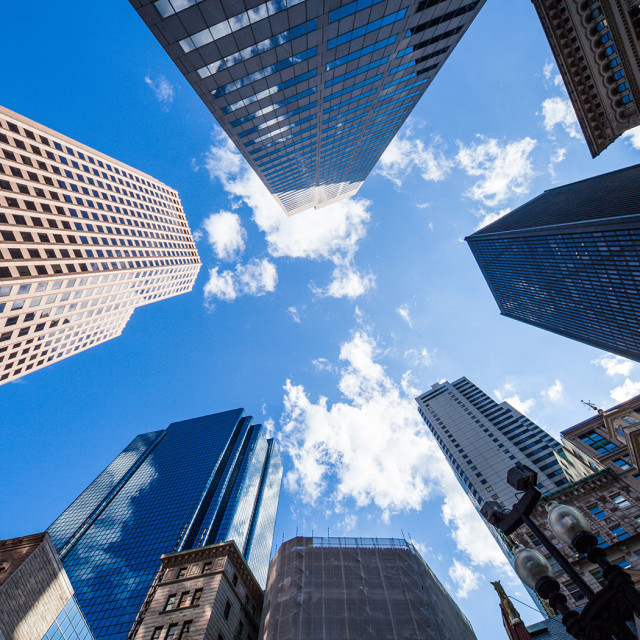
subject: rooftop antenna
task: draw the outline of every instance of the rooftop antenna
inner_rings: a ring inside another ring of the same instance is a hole
[[[581,403],[586,406],[589,407],[600,414],[602,415],[606,414],[604,410],[598,408],[595,404],[590,401],[587,401],[581,400]]]

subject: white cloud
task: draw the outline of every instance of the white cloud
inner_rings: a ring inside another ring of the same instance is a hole
[[[542,391],[541,394],[544,398],[550,402],[554,403],[558,403],[562,401],[564,391],[563,386],[560,380],[556,379],[554,383],[549,388]]]
[[[297,308],[293,306],[292,306],[287,309],[287,311],[295,323],[296,323],[300,324],[301,322],[300,316]]]
[[[333,373],[337,371],[333,364],[331,364],[329,360],[325,358],[319,358],[312,360],[313,366],[319,371],[327,371]]]
[[[240,217],[237,214],[226,211],[220,211],[219,213],[213,214],[204,220],[203,227],[207,234],[208,240],[214,251],[217,258],[221,260],[232,260],[242,254],[245,248],[246,232],[242,225]]]
[[[618,375],[629,376],[635,365],[635,362],[618,355],[608,354],[600,357],[592,361],[592,363],[602,367],[605,371],[606,375],[612,377]]]
[[[627,139],[628,143],[636,150],[640,150],[640,127],[636,127],[627,131],[622,134],[622,138]]]
[[[402,319],[412,328],[413,326],[408,304],[402,304],[396,310]]]
[[[459,149],[456,159],[459,165],[468,175],[480,177],[466,195],[489,206],[494,206],[511,196],[524,194],[528,191],[530,182],[534,174],[531,158],[531,154],[536,145],[536,140],[527,137],[502,144],[496,139],[477,136],[480,141],[466,146],[459,142]]]
[[[475,215],[481,219],[475,229],[476,230],[480,229],[492,223],[510,212],[512,210],[509,208],[489,212],[482,209],[475,212]]]
[[[162,74],[154,78],[147,76],[144,78],[145,82],[153,91],[157,100],[163,103],[167,104],[173,101],[175,95],[175,91],[173,85]]]
[[[524,399],[520,398],[520,394],[514,393],[515,389],[513,385],[509,383],[503,385],[502,389],[495,389],[494,393],[500,402],[505,401],[522,414],[527,415],[535,403],[534,398]]]
[[[317,289],[319,294],[339,297],[355,297],[363,294],[375,284],[375,277],[370,274],[363,275],[354,267],[353,259],[360,241],[365,237],[370,215],[370,202],[361,198],[352,198],[329,205],[319,210],[310,209],[289,217],[282,211],[266,188],[225,136],[221,142],[211,147],[205,158],[205,165],[211,178],[219,180],[230,196],[241,201],[252,209],[254,222],[265,235],[270,255],[276,258],[284,257],[331,261],[334,265],[332,279],[326,287]]]
[[[413,366],[431,366],[433,363],[433,359],[431,355],[426,348],[419,349],[421,350],[412,349],[405,352],[404,355],[405,359],[409,360]]]
[[[569,99],[556,96],[544,100],[542,104],[542,114],[544,118],[544,126],[547,132],[552,134],[556,126],[560,125],[570,137],[581,139],[578,127],[578,122],[572,105]]]
[[[481,580],[481,576],[470,567],[463,564],[454,558],[453,563],[448,572],[450,577],[456,586],[456,596],[460,598],[467,598],[472,590],[479,588]]]
[[[623,383],[623,384],[611,390],[610,395],[617,403],[622,403],[639,394],[640,394],[640,381],[633,381],[627,377]]]
[[[219,272],[219,266],[209,270],[209,279],[204,288],[205,300],[209,303],[216,299],[230,302],[243,295],[261,296],[268,292],[274,291],[278,280],[276,266],[267,259],[258,260],[254,258],[245,265],[239,263],[233,271],[229,270]]]
[[[556,87],[560,87],[563,86],[563,81],[561,76],[558,71],[557,66],[553,63],[549,62],[544,65],[543,69],[543,73],[544,77],[547,82],[546,84],[551,84]]]
[[[381,157],[375,171],[390,180],[399,188],[402,184],[403,178],[416,167],[425,181],[441,181],[447,176],[453,165],[452,161],[446,158],[441,149],[441,140],[437,137],[431,145],[425,146],[424,142],[408,131],[404,134],[400,133],[393,139]]]

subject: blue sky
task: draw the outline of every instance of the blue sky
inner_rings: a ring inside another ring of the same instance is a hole
[[[463,238],[487,220],[518,205],[550,187],[637,163],[640,135],[623,137],[592,161],[575,122],[538,20],[529,1],[489,0],[355,199],[286,219],[226,140],[214,120],[126,0],[97,3],[36,0],[4,6],[0,45],[5,64],[0,103],[152,175],[179,190],[204,265],[192,293],[136,310],[121,337],[0,388],[0,442],[4,462],[0,470],[3,495],[0,539],[43,530],[137,433],[163,428],[172,421],[242,406],[279,437],[286,473],[275,537],[278,542],[296,534],[386,536],[410,535],[471,620],[480,640],[504,637],[496,597],[487,581],[501,578],[508,592],[530,604],[522,587],[506,572],[502,558],[420,421],[412,397],[436,381],[465,375],[496,398],[508,399],[553,434],[589,416],[581,398],[606,406],[640,392],[640,367],[629,362],[501,316]],[[540,615],[516,603],[526,620],[536,621]]]

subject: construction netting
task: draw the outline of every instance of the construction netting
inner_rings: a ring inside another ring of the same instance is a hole
[[[297,537],[283,544],[276,554],[270,566],[263,615],[262,640],[477,640],[468,621],[410,542],[395,539],[315,538]]]

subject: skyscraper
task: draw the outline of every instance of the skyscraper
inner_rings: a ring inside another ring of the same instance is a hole
[[[201,264],[177,192],[147,175],[0,106],[0,322],[0,385],[121,334],[136,307],[191,290]]]
[[[468,237],[468,242],[499,307],[501,314],[634,360],[640,360],[640,312],[635,302],[640,285],[640,164],[549,190]]]
[[[279,454],[273,440],[267,440],[262,425],[254,425],[241,408],[171,424],[167,429],[138,435],[48,529],[95,637],[100,640],[125,639],[159,568],[162,554],[197,548],[233,539],[260,583],[264,585],[270,555],[282,470]]]
[[[355,193],[484,4],[486,0],[341,0],[129,0],[261,180],[288,214],[325,205]]]
[[[640,114],[637,103],[640,97],[640,16],[637,3],[626,0],[588,0],[582,3],[571,0],[532,0],[554,55],[591,154],[595,157],[625,131],[640,124]]]
[[[319,538],[297,537],[281,545],[271,563],[265,596],[263,619],[260,640],[477,640],[472,627],[451,597],[412,545],[405,540],[377,538]]]

